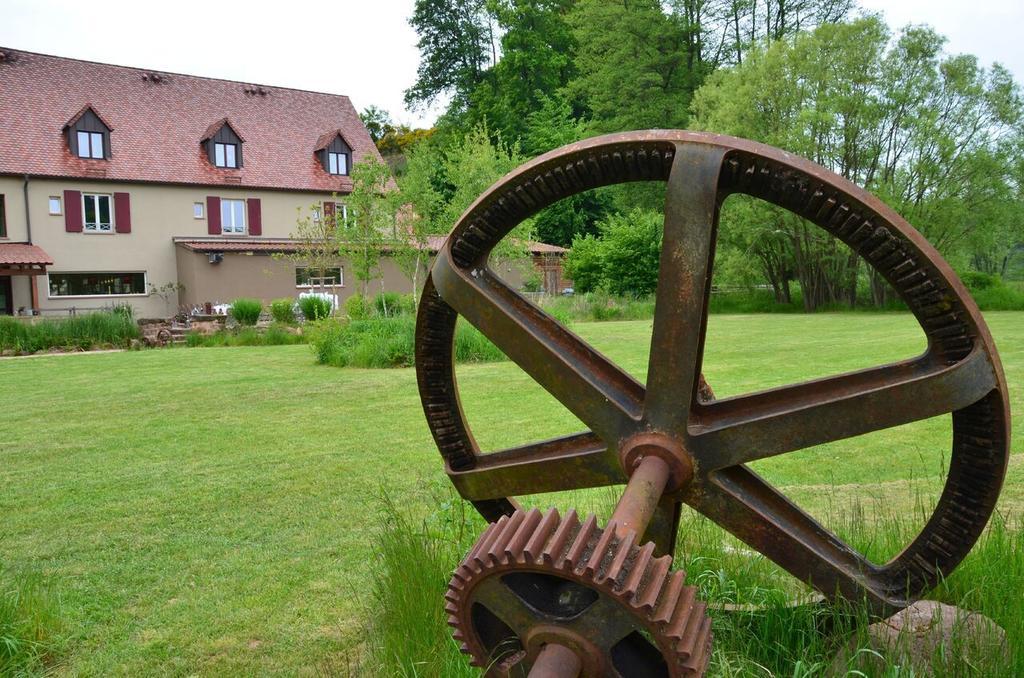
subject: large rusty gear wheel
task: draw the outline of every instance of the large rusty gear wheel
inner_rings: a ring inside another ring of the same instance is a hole
[[[545,645],[553,642],[569,649],[580,658],[584,675],[623,678],[702,676],[711,655],[711,623],[694,587],[685,585],[683,571],[670,571],[671,556],[654,557],[654,544],[637,545],[637,533],[628,530],[619,535],[611,522],[603,531],[592,514],[582,524],[573,510],[562,519],[554,508],[544,513],[536,509],[504,516],[488,527],[452,577],[446,597],[449,623],[462,650],[492,678],[526,677]]]
[[[844,178],[786,152],[746,140],[703,133],[657,130],[597,137],[552,151],[518,168],[491,187],[462,215],[434,262],[423,292],[417,322],[416,371],[426,418],[454,486],[491,522],[518,509],[514,496],[619,484],[629,481],[637,453],[661,455],[673,468],[673,478],[645,534],[664,553],[672,553],[682,504],[688,504],[828,598],[866,602],[873,615],[886,616],[921,596],[957,566],[979,537],[993,511],[1007,468],[1010,421],[1007,388],[995,346],[980,312],[961,282],[934,248],[891,208]],[[761,392],[706,402],[697,396],[718,215],[723,200],[732,193],[746,194],[785,208],[847,244],[890,283],[915,316],[929,341],[926,353],[914,359]],[[633,181],[667,182],[664,232],[647,382],[643,385],[504,283],[487,265],[491,250],[515,225],[558,200],[597,187]],[[874,563],[834,535],[745,465],[749,462],[945,414],[952,413],[953,442],[947,481],[933,513],[919,535],[888,563]],[[482,455],[460,409],[453,357],[455,322],[461,314],[591,430]]]

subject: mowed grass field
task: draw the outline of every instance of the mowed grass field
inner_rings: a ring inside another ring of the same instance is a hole
[[[389,612],[374,608],[367,592],[375,559],[374,540],[385,520],[383,492],[409,516],[429,515],[447,494],[443,468],[423,420],[413,370],[339,369],[315,365],[307,346],[189,349],[0,360],[4,405],[0,420],[0,565],[44,574],[59,597],[65,630],[58,672],[76,675],[143,675],[344,674],[357,654],[366,619]],[[909,314],[858,314],[711,316],[705,361],[705,375],[720,397],[907,358],[922,352],[925,340]],[[948,416],[760,462],[754,467],[826,523],[855,503],[907,511],[934,499],[950,450]],[[458,373],[467,417],[484,449],[496,449],[578,430],[579,423],[510,362],[461,366]],[[574,330],[642,379],[646,367],[650,321],[579,324]],[[1000,349],[1015,412],[1023,412],[1017,387],[1024,375],[1024,313],[990,313],[987,318]],[[1013,458],[999,511],[1013,517],[1024,507],[1020,431],[1013,432]],[[530,500],[543,505],[607,505],[611,494],[606,489],[594,495],[549,496]]]

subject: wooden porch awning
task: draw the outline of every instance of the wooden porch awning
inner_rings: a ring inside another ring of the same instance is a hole
[[[4,276],[19,275],[40,275],[46,273],[46,267],[53,264],[52,258],[40,247],[25,243],[0,243],[0,275]]]

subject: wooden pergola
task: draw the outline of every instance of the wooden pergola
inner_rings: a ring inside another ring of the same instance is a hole
[[[48,266],[53,264],[52,258],[40,247],[27,243],[0,243],[0,277],[23,276],[30,276],[31,297],[32,309],[38,308],[38,293],[37,276],[46,274]]]

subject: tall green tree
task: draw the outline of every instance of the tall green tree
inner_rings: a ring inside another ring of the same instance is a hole
[[[991,234],[1011,225],[1003,208],[1016,185],[1008,170],[1013,164],[1022,111],[1019,89],[1003,68],[981,69],[973,57],[942,55],[942,38],[928,28],[908,28],[895,42],[881,20],[871,17],[844,24],[829,24],[749,52],[741,66],[716,72],[694,97],[694,127],[756,139],[803,155],[880,195],[954,262],[968,261],[973,250],[993,240]],[[872,301],[885,304],[892,292],[875,272],[863,270],[858,256],[816,227],[787,212],[751,200],[730,215],[729,203],[723,213],[722,240],[757,257],[780,297],[785,297],[784,283],[791,275],[800,281],[806,308],[842,301],[854,304],[862,275],[869,276]]]
[[[446,95],[452,98],[452,107],[461,110],[465,108],[469,95],[484,78],[487,69],[497,61],[497,46],[493,16],[488,10],[485,0],[416,0],[414,12],[409,22],[419,36],[417,44],[421,58],[417,73],[417,80],[405,93],[406,105],[413,109],[430,104]]]
[[[388,112],[381,108],[374,105],[370,105],[359,114],[360,119],[369,133],[372,140],[375,144],[379,144],[385,136],[395,131],[395,126]]]
[[[383,282],[379,265],[388,234],[393,232],[395,218],[393,197],[389,194],[393,187],[389,168],[372,154],[368,154],[354,164],[351,174],[353,188],[346,201],[347,213],[340,210],[336,213],[336,238],[338,245],[338,253],[350,261],[354,276],[359,284],[360,293],[364,298],[368,296],[369,284],[373,279],[380,279],[383,292]]]
[[[567,86],[577,105],[585,110],[590,120],[589,131],[597,133],[650,128],[674,128],[686,126],[690,96],[705,74],[688,69],[687,26],[676,14],[665,13],[659,0],[632,0],[628,2],[601,0],[577,0],[567,18],[578,46],[575,63],[578,76]]]

